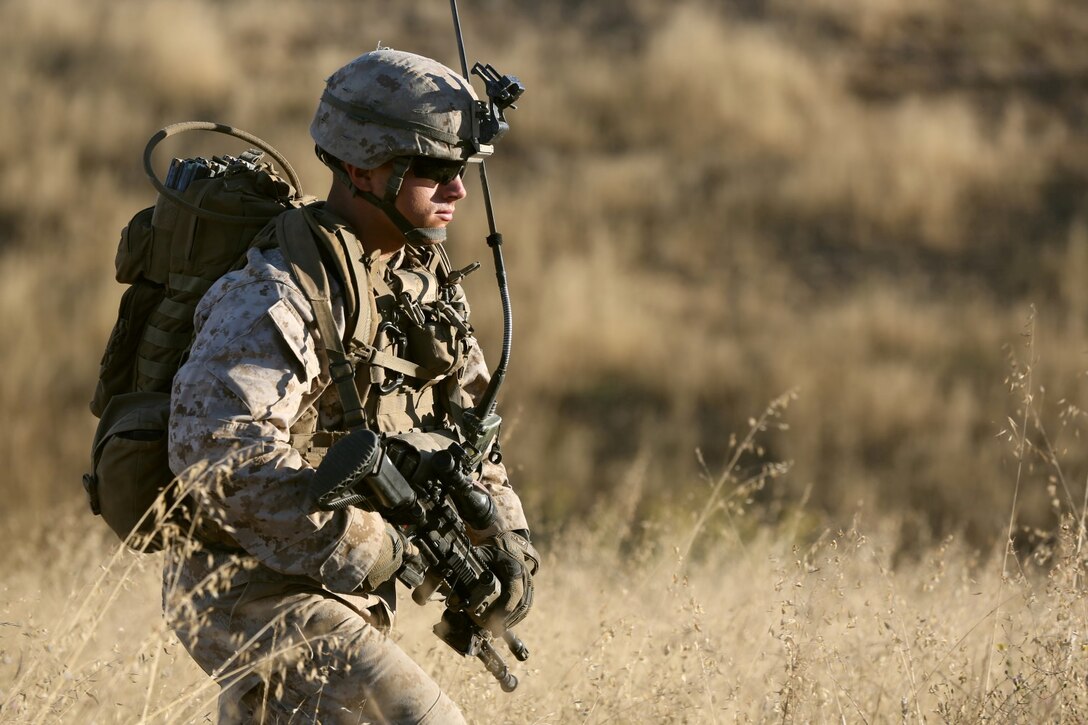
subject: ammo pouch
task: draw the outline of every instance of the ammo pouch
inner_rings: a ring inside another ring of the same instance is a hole
[[[445,300],[442,288],[434,273],[427,268],[393,271],[393,286],[398,291],[395,306],[385,303],[384,315],[393,318],[404,336],[402,355],[428,372],[432,378],[425,382],[432,383],[459,370],[464,361],[465,341],[473,332],[464,317],[463,309]]]
[[[457,335],[457,330],[434,312],[428,312],[421,327],[410,323],[405,332],[407,346],[406,357],[438,377],[452,372],[460,361],[460,341]]]
[[[103,412],[93,441],[92,472],[82,478],[93,512],[100,515],[119,537],[131,548],[139,551],[152,552],[163,548],[163,524],[176,521],[185,510],[185,502],[179,502],[168,460],[167,427],[170,397],[166,393],[135,392],[113,396]]]

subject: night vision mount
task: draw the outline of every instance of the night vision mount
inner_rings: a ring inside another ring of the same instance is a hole
[[[516,108],[515,103],[525,91],[525,87],[516,76],[502,75],[492,65],[476,62],[472,69],[472,74],[480,77],[484,82],[488,102],[479,101],[478,134],[477,138],[481,153],[485,153],[483,147],[491,148],[509,129],[509,125],[505,118],[505,111],[509,108]]]

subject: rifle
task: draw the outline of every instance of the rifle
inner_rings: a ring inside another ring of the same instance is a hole
[[[491,642],[494,626],[485,621],[484,614],[500,593],[500,583],[477,553],[467,533],[466,525],[476,530],[488,529],[495,521],[495,505],[490,495],[467,475],[471,457],[457,442],[436,451],[426,451],[402,438],[392,437],[384,442],[372,431],[358,428],[331,446],[310,484],[321,510],[338,510],[353,505],[377,512],[387,521],[399,527],[419,552],[419,559],[407,559],[397,578],[412,590],[412,598],[418,605],[425,605],[436,591],[446,604],[441,620],[432,627],[437,636],[461,655],[478,657],[506,693],[514,690],[519,683]],[[524,662],[530,654],[516,634],[500,625],[497,631],[517,659]]]

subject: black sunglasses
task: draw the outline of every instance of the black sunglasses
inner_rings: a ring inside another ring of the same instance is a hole
[[[434,181],[442,185],[448,184],[458,177],[463,175],[466,164],[462,161],[439,159],[423,156],[413,156],[409,167],[415,176]]]

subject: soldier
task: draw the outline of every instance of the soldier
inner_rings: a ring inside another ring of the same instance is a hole
[[[471,154],[476,97],[468,81],[438,62],[408,53],[384,49],[361,55],[329,77],[310,129],[318,154],[335,176],[327,199],[281,215],[259,236],[271,242],[250,249],[245,267],[220,279],[200,301],[190,356],[173,381],[169,437],[171,467],[176,473],[201,463],[230,460],[229,475],[197,486],[196,550],[172,549],[164,578],[164,598],[179,639],[201,667],[221,684],[220,722],[257,721],[463,723],[461,713],[435,682],[387,636],[395,607],[395,580],[411,545],[376,513],[352,507],[336,512],[318,511],[308,485],[324,450],[355,414],[376,433],[435,437],[448,444],[460,416],[483,391],[489,378],[482,354],[467,322],[468,306],[440,246],[459,200],[467,194],[461,177]],[[318,233],[329,235],[354,257],[355,297],[331,278],[333,319],[341,339],[353,318],[373,337],[372,354],[353,371],[362,410],[346,411],[331,372],[315,311],[275,241],[277,233],[308,245]],[[495,500],[499,520],[490,530],[470,532],[503,588],[491,614],[508,627],[527,615],[538,558],[529,541],[525,515],[501,465],[485,461],[479,479]]]

